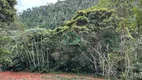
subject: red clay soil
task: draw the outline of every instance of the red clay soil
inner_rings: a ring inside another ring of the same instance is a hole
[[[67,78],[81,78],[78,80],[82,80],[80,79],[84,80],[84,78],[88,80],[105,80],[103,79],[95,78],[87,76],[80,76],[72,74],[50,74],[52,73],[48,74],[44,74],[36,73],[20,72],[12,72],[6,71],[8,72],[0,72],[0,80],[60,80],[58,79],[62,77]]]

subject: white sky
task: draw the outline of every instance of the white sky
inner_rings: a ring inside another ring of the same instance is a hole
[[[48,3],[54,3],[58,1],[56,0],[17,0],[17,5],[15,7],[17,10],[17,12],[22,12],[22,11],[27,9],[28,8],[36,7],[37,6],[46,5]]]

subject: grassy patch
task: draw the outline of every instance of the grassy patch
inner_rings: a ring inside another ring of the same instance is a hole
[[[53,76],[49,76],[45,75],[40,77],[42,78],[40,79],[48,80],[48,79],[61,80],[91,80],[86,78],[80,77],[65,77],[57,75]]]

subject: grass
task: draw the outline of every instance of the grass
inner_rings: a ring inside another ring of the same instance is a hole
[[[104,76],[95,74],[87,73],[79,73],[67,72],[51,72],[54,74],[67,74],[71,75],[84,76],[88,76],[96,78],[106,78]]]
[[[41,79],[48,80],[48,79],[61,80],[91,80],[89,79],[84,78],[80,77],[82,78],[76,77],[72,77],[70,78],[57,75],[50,77],[52,76],[48,76],[44,75],[46,76],[41,76]]]

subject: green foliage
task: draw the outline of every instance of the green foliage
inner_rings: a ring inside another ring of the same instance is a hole
[[[76,32],[77,33],[86,33],[90,31],[90,29],[89,29],[85,26],[81,26],[73,25],[71,29],[72,30]]]
[[[77,26],[81,26],[85,25],[90,21],[84,16],[78,16],[80,17],[76,18],[76,24]]]
[[[74,33],[72,32],[67,33],[64,37],[63,42],[63,43],[67,45],[76,45],[81,41],[79,37]]]
[[[3,66],[3,69],[7,68],[5,67],[11,64],[12,62],[10,57],[11,55],[11,51],[10,50],[11,46],[10,46],[12,42],[12,38],[7,36],[2,36],[1,34],[0,39],[0,64],[4,65]],[[8,46],[10,47],[7,47]]]
[[[13,63],[10,67],[9,69],[11,69],[15,71],[22,71],[26,69],[30,70],[31,71],[38,71],[45,72],[41,69],[43,68],[44,69],[48,67],[48,62],[46,58],[48,58],[48,54],[44,54],[47,53],[48,53],[47,48],[45,47],[50,46],[51,46],[51,48],[53,47],[49,39],[44,37],[50,37],[49,34],[50,31],[47,31],[43,29],[40,29],[36,28],[38,29],[33,29],[29,30],[21,35],[16,41],[16,47],[14,51],[16,55],[13,58]],[[40,64],[38,63],[42,63],[42,65]],[[18,49],[18,54],[17,52]],[[40,60],[41,62],[38,61]],[[49,45],[46,45],[47,44]]]
[[[103,43],[104,41],[103,45],[106,46],[104,45],[109,45],[109,49],[112,50],[116,48],[119,48],[119,42],[120,44],[119,39],[119,37],[117,32],[112,30],[115,30],[113,29],[109,29],[105,31],[104,30],[103,37]]]
[[[138,2],[134,0],[127,0],[123,1],[119,0],[115,1],[116,0],[101,0],[97,5],[96,7],[104,7],[114,9],[116,11],[116,15],[117,13],[119,17],[129,17],[131,15],[132,11],[131,12],[132,8],[136,5],[134,4]]]
[[[135,16],[135,23],[138,29],[137,31],[140,36],[142,33],[141,34],[142,26],[141,28],[142,24],[142,21],[141,23],[142,18],[141,14],[142,16],[142,9],[138,8],[139,7],[134,7],[133,10],[133,12]]]
[[[142,10],[138,8],[134,7],[136,8],[133,8],[133,12],[135,13],[136,21],[138,25],[142,25],[141,20],[142,20],[142,16],[141,13],[142,15]]]
[[[14,7],[16,4],[17,3],[16,0],[0,0],[0,64],[2,64],[2,69],[4,70],[8,69],[6,68],[12,64],[12,60],[11,58],[12,54],[11,50],[13,46],[12,46],[14,42],[12,37],[10,35],[9,37],[10,31],[8,30],[12,29],[11,27],[12,21],[13,23],[15,18],[16,12],[16,11]],[[16,27],[18,26],[13,26]]]
[[[3,69],[18,71],[29,71],[33,72],[36,71],[45,73],[52,71],[77,72],[76,73],[80,72],[93,73],[105,76],[108,76],[108,79],[113,76],[117,79],[118,77],[122,78],[124,76],[125,80],[129,80],[128,76],[132,76],[132,80],[141,80],[141,61],[142,56],[141,54],[142,50],[141,30],[142,22],[141,24],[142,16],[141,3],[134,0],[127,0],[123,1],[119,0],[118,1],[110,0],[101,0],[97,6],[90,7],[95,4],[97,0],[77,0],[79,1],[71,0],[67,0],[63,1],[59,1],[54,4],[50,4],[36,8],[28,9],[19,15],[20,18],[17,18],[17,21],[10,25],[5,24],[0,22],[0,64],[4,64]],[[34,29],[28,29],[24,30],[21,26],[20,20],[22,21],[23,27],[30,28]],[[7,4],[6,0],[1,0],[0,2]],[[20,28],[21,32],[18,32],[18,28]],[[6,28],[10,26],[12,28]],[[51,29],[45,29],[49,27]],[[139,61],[140,63],[135,63]],[[73,18],[72,16],[75,14]],[[77,12],[75,15],[76,10]]]
[[[37,27],[44,28],[53,29],[59,26],[61,26],[65,23],[63,22],[70,20],[72,17],[76,12],[78,10],[86,9],[87,8],[93,6],[97,4],[99,0],[86,0],[88,1],[80,0],[77,1],[73,0],[66,0],[62,1],[58,1],[58,2],[54,4],[50,4],[38,7],[35,7],[31,9],[28,9],[22,12],[19,17],[22,22],[26,27],[27,28],[33,28]],[[70,26],[73,22],[73,21],[71,22],[67,22],[68,26]]]
[[[64,24],[64,25],[71,26],[75,23],[75,20],[70,20],[72,21],[66,21]]]
[[[0,22],[5,22],[14,21],[14,15],[16,15],[16,9],[15,11],[14,7],[16,4],[16,0],[1,0],[0,3],[0,13],[1,11],[0,16]]]
[[[132,66],[130,68],[131,71],[130,72],[129,79],[132,80],[141,80],[142,78],[142,63],[138,62],[136,63]]]
[[[21,71],[25,70],[27,62],[26,64],[26,61],[22,58],[25,58],[20,55],[15,55],[17,56],[12,59],[12,64],[9,66],[7,66],[8,70],[12,68],[13,71]]]
[[[17,38],[16,42],[16,46],[13,52],[16,53],[16,54],[13,59],[13,63],[10,67],[9,69],[16,71],[26,70],[27,69],[31,71],[48,72],[51,70],[49,69],[53,69],[56,71],[62,70],[62,71],[81,72],[83,71],[88,72],[92,72],[94,71],[93,66],[81,53],[80,50],[82,50],[84,45],[82,45],[83,42],[81,41],[85,38],[82,38],[82,35],[87,33],[88,35],[91,31],[95,32],[94,30],[90,28],[91,20],[98,19],[96,18],[89,18],[93,15],[98,16],[96,17],[104,15],[103,20],[100,20],[100,22],[104,20],[108,20],[112,13],[112,11],[107,9],[95,9],[95,7],[92,7],[94,8],[83,10],[82,9],[84,15],[79,16],[75,18],[72,18],[70,22],[69,20],[63,27],[59,27],[52,30],[47,30],[43,28],[39,28],[28,30],[23,33],[18,37]],[[109,43],[106,42],[106,44],[112,44],[111,42]],[[80,15],[80,13],[77,13],[77,15]],[[110,19],[108,23],[112,21]],[[97,36],[101,38],[103,36]],[[98,33],[96,32],[96,34],[100,34]],[[114,40],[112,39],[110,38],[110,40]],[[91,44],[95,44],[93,43],[91,42]],[[91,14],[94,13],[96,14]],[[104,16],[106,15],[107,17]],[[107,25],[106,28],[107,30]]]

